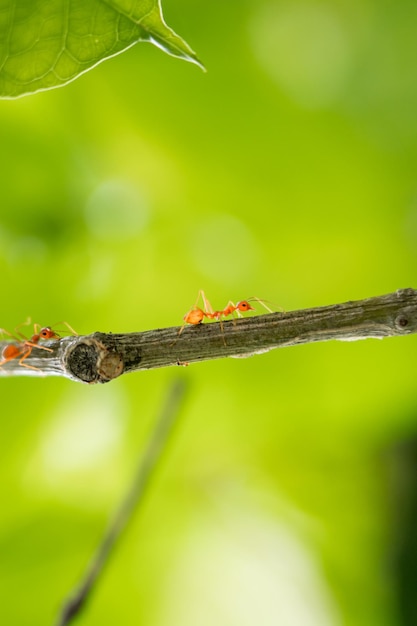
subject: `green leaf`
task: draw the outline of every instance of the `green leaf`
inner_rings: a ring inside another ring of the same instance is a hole
[[[187,43],[165,24],[159,0],[0,0],[0,98],[12,98],[64,85],[104,60],[118,54],[140,41],[153,43],[171,55],[201,65],[196,56]]]

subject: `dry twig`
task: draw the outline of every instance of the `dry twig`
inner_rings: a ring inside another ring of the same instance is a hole
[[[221,323],[208,323],[185,328],[182,334],[178,335],[179,327],[174,327],[127,334],[117,334],[96,332],[87,336],[72,336],[44,343],[51,351],[34,348],[24,363],[38,369],[23,368],[16,359],[6,363],[0,370],[2,375],[30,375],[35,376],[56,375],[87,383],[107,382],[127,372],[177,365],[184,365],[200,361],[225,357],[247,357],[277,348],[312,342],[332,340],[352,341],[360,339],[399,336],[417,332],[417,291],[410,288],[382,296],[335,305],[282,313],[275,313]],[[0,350],[8,343],[1,342]]]

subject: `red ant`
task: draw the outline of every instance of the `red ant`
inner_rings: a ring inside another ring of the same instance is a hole
[[[39,368],[28,365],[24,362],[30,355],[34,348],[42,349],[50,352],[54,351],[50,348],[39,344],[40,340],[60,339],[60,335],[54,331],[49,327],[42,327],[38,324],[34,324],[34,333],[29,340],[21,333],[16,329],[21,326],[30,322],[26,322],[16,327],[15,331],[18,337],[3,329],[0,330],[1,333],[6,334],[16,340],[18,343],[10,343],[3,348],[2,355],[2,359],[0,362],[0,367],[12,360],[19,358],[19,365],[31,369],[38,370]],[[75,332],[66,322],[62,322],[75,334]]]
[[[272,313],[272,310],[261,300],[255,297],[240,301],[235,305],[231,300],[224,309],[213,311],[210,303],[207,299],[203,290],[200,290],[195,305],[191,310],[187,312],[183,319],[185,323],[180,329],[178,334],[180,335],[187,324],[197,325],[203,322],[204,318],[219,321],[222,329],[223,329],[222,319],[231,315],[234,315],[235,311],[240,318],[242,313],[251,310],[256,310],[250,304],[251,301],[259,301],[268,311]],[[203,303],[203,308],[196,306],[201,296]]]

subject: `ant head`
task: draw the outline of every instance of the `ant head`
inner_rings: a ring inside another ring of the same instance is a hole
[[[237,303],[237,309],[240,311],[244,312],[250,310],[255,310],[254,307],[251,306],[248,301],[241,301]]]
[[[40,338],[45,339],[58,339],[61,337],[49,327],[45,327],[41,329],[39,333]]]

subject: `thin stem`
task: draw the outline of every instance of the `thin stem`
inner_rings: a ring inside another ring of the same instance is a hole
[[[112,553],[136,510],[142,502],[149,481],[162,454],[165,449],[175,423],[179,414],[185,391],[184,381],[176,380],[169,390],[147,447],[141,458],[130,489],[115,516],[96,551],[79,585],[70,595],[66,601],[56,623],[56,626],[67,626],[81,612],[96,586],[101,575],[110,558]]]

